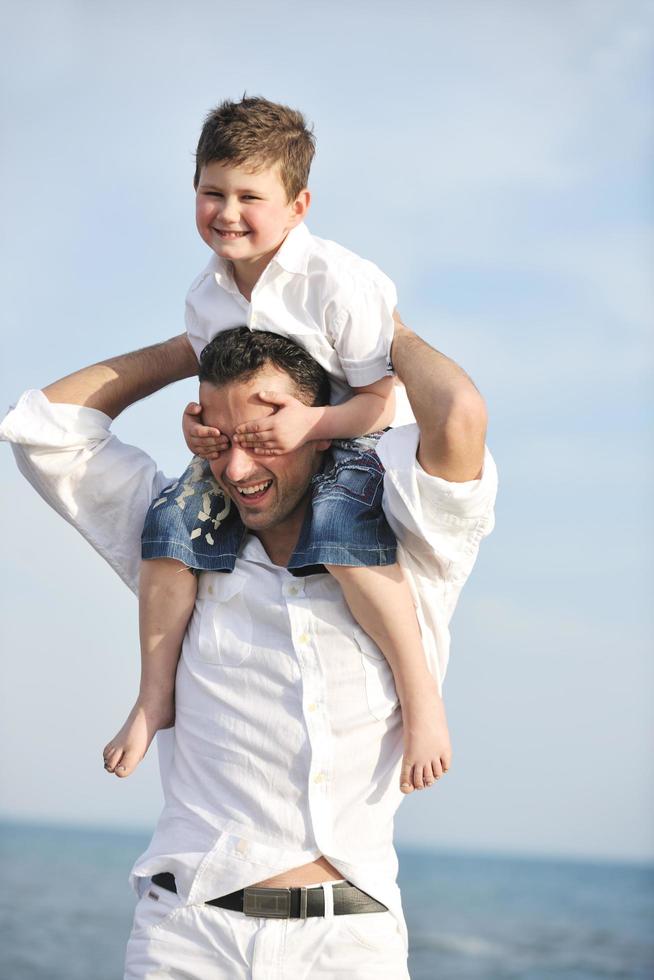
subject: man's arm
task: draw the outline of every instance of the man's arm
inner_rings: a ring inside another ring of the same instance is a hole
[[[176,380],[190,376],[197,371],[197,360],[184,335],[157,345],[87,367],[39,391],[27,391],[0,424],[0,439],[11,443],[20,471],[49,505],[77,529],[135,592],[139,589],[140,539],[144,519],[151,502],[169,482],[146,452],[122,443],[110,430],[109,421],[129,405]]]
[[[484,401],[474,385],[462,369],[451,360],[431,347],[403,324],[396,312],[392,357],[394,369],[405,386],[410,403],[420,430],[418,460],[426,472],[451,482],[465,482],[479,478],[482,469],[487,419]]]
[[[159,344],[109,359],[82,369],[44,388],[43,392],[51,403],[75,404],[98,410],[115,419],[126,407],[171,383],[197,374],[198,362],[187,338],[184,334]]]

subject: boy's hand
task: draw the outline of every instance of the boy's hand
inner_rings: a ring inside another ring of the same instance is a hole
[[[201,416],[202,408],[200,404],[191,401],[186,407],[183,414],[182,427],[185,441],[191,452],[205,459],[216,459],[221,451],[226,450],[229,446],[229,440],[216,428],[203,425]]]
[[[291,395],[279,392],[264,392],[258,392],[258,396],[263,403],[275,406],[277,410],[271,415],[237,426],[233,436],[233,442],[244,448],[249,448],[257,455],[277,455],[292,451],[311,440],[313,431],[323,415],[323,408],[308,406]]]

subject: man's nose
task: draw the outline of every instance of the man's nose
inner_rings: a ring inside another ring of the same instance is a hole
[[[228,451],[229,454],[226,467],[223,472],[226,479],[233,483],[237,483],[247,480],[254,472],[256,468],[255,464],[249,453],[237,445],[233,445]]]

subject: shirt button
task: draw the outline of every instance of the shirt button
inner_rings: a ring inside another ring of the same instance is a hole
[[[325,781],[326,777],[326,774],[322,771],[317,773],[314,777],[314,783],[319,784]]]
[[[295,586],[291,586],[289,589],[289,593],[292,595],[297,595],[299,591],[299,589]]]
[[[314,712],[317,710],[318,706],[315,702],[313,702],[308,705],[308,709],[310,712]]]
[[[299,636],[298,641],[301,645],[302,644],[306,645],[310,643],[310,639],[308,634],[304,633]]]

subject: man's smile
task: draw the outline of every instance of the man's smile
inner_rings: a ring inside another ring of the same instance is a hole
[[[246,504],[258,502],[264,497],[272,485],[273,479],[268,480],[242,487],[236,486],[233,489],[237,492],[239,496]]]
[[[255,483],[248,487],[233,487],[241,496],[250,497],[255,497],[257,498],[262,497],[268,488],[272,486],[272,480],[264,480],[264,483]]]

